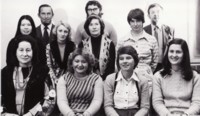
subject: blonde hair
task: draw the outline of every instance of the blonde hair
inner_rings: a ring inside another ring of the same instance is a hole
[[[53,27],[53,31],[52,31],[55,36],[57,35],[57,30],[59,26],[64,25],[62,26],[66,27],[67,30],[68,28],[68,33],[67,40],[71,40],[71,27],[67,22],[63,22],[62,20],[57,23],[56,24],[54,28]]]

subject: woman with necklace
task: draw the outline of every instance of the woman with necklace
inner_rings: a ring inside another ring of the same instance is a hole
[[[101,106],[103,99],[103,84],[102,80],[100,76],[92,72],[92,71],[94,64],[94,56],[90,53],[87,52],[82,49],[79,48],[70,54],[68,61],[68,72],[64,73],[66,74],[60,78],[57,85],[57,100],[59,108],[61,112],[64,116],[97,116],[97,112],[98,112]]]
[[[145,116],[148,114],[149,106],[149,95],[148,78],[134,71],[137,66],[139,61],[138,55],[135,49],[131,46],[123,46],[118,49],[117,54],[117,61],[116,59],[118,70],[119,68],[119,72],[108,75],[108,76],[105,81],[104,86],[104,108],[107,116]]]
[[[185,40],[176,38],[174,40],[170,41],[167,50],[167,52],[164,58],[163,63],[164,68],[160,71],[158,71],[155,75],[153,83],[153,106],[155,110],[159,116],[172,116],[179,115],[183,116],[198,115],[200,114],[200,76],[197,72],[192,70],[190,63],[190,58],[188,46]]]
[[[105,26],[103,21],[100,17],[92,15],[88,17],[84,25],[84,28],[86,32],[89,36],[89,38],[82,40],[82,41],[79,45],[79,47],[93,54],[94,54],[96,61],[93,71],[101,76],[104,81],[106,77],[106,76],[114,72],[115,70],[115,47],[113,42],[104,34],[104,30]]]
[[[29,116],[36,115],[36,114],[39,110],[43,110],[41,108],[41,104],[43,103],[45,95],[46,96],[48,96],[48,88],[46,83],[45,85],[45,82],[48,76],[48,68],[42,67],[44,66],[39,65],[38,58],[38,49],[37,44],[34,39],[34,38],[28,35],[21,35],[23,36],[18,36],[16,43],[13,47],[14,51],[15,50],[12,54],[12,65],[8,65],[4,68],[2,70],[2,76],[1,74],[2,81],[1,85],[2,93],[2,105],[4,109],[4,111],[2,115],[7,116]]]

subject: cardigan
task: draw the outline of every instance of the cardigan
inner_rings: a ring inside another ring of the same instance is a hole
[[[93,71],[101,76],[104,81],[106,77],[106,76],[114,72],[115,70],[115,47],[112,41],[109,39],[104,35],[102,35],[101,41],[100,45],[99,58],[96,58],[98,62],[95,63],[99,64],[93,68],[94,70]],[[89,38],[82,40],[82,42],[80,43],[78,47],[81,48],[82,48],[90,53],[91,53],[93,54],[93,47],[91,47],[97,43],[91,43],[93,42],[97,42],[95,41],[91,41],[92,38],[90,36]],[[94,52],[98,52],[99,51],[94,51]]]
[[[163,77],[161,75],[159,70],[155,75],[153,82],[153,106],[157,113],[162,116],[174,111],[180,111],[185,112],[192,115],[196,115],[196,114],[200,113],[200,76],[197,72],[193,71],[193,78],[189,81],[184,80],[180,71],[178,72],[172,71],[172,75],[167,75]]]
[[[104,83],[104,108],[107,116],[113,116],[117,115],[117,113],[114,108],[114,100],[113,98],[114,94],[115,78],[116,73],[115,73],[108,75]],[[138,88],[139,92],[137,92],[141,95],[139,95],[141,98],[140,105],[140,109],[136,114],[140,116],[143,116],[147,114],[148,112],[149,106],[150,108],[149,102],[149,98],[150,98],[149,94],[148,79],[149,78],[147,78],[142,75],[138,73],[137,73],[139,81],[138,84]]]
[[[25,92],[24,110],[24,114],[28,112],[41,101],[41,104],[44,99],[45,95],[45,81],[48,73],[48,69],[44,67],[38,67],[34,66],[33,69],[26,87]],[[14,67],[8,66],[7,66],[2,69],[1,77],[2,81],[1,81],[2,99],[2,105],[5,109],[5,111],[4,112],[17,114],[16,105],[16,101],[15,96],[16,98],[16,93],[13,81],[13,75]]]
[[[72,41],[68,41],[67,39],[66,43],[64,57],[63,61],[61,61],[61,57],[58,45],[57,40],[53,40],[50,44],[47,44],[46,49],[47,66],[49,67],[49,71],[50,71],[49,73],[51,78],[54,79],[55,83],[57,83],[57,79],[67,70],[67,66],[68,58],[69,54],[75,49],[75,45]]]

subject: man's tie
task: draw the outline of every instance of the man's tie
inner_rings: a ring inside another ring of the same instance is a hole
[[[154,35],[158,42],[158,28],[159,27],[155,26],[154,31]]]
[[[43,36],[45,45],[47,45],[49,42],[49,37],[48,33],[47,29],[48,31],[48,26],[45,26],[44,28],[44,32]]]

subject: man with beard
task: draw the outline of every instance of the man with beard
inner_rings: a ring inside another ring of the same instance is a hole
[[[42,40],[43,45],[45,46],[50,42],[52,41],[53,37],[52,31],[55,25],[52,24],[52,19],[54,15],[53,10],[50,5],[46,4],[43,4],[39,7],[38,14],[39,19],[40,17],[41,23],[36,29],[37,37]]]
[[[162,69],[163,65],[162,67],[162,62],[165,52],[168,42],[174,38],[174,29],[164,24],[162,24],[160,18],[161,20],[162,11],[163,13],[163,8],[160,4],[154,3],[155,4],[151,4],[148,8],[148,17],[150,18],[151,22],[152,23],[143,28],[145,29],[144,30],[149,34],[155,36],[156,40],[157,38],[159,49],[158,47],[159,51],[158,60],[158,64],[154,72],[154,73],[159,70]]]
[[[87,15],[87,17],[91,15],[98,15],[100,17],[103,15],[102,10],[102,6],[98,1],[94,0],[89,0],[91,1],[88,1],[85,7],[85,11]],[[111,24],[105,21],[104,20],[105,26],[104,33],[107,37],[111,39],[116,46],[117,43],[117,35],[115,30]],[[78,27],[75,34],[74,41],[78,46],[80,42],[84,39],[88,38],[88,36],[84,29],[84,23],[86,22],[82,22]]]

